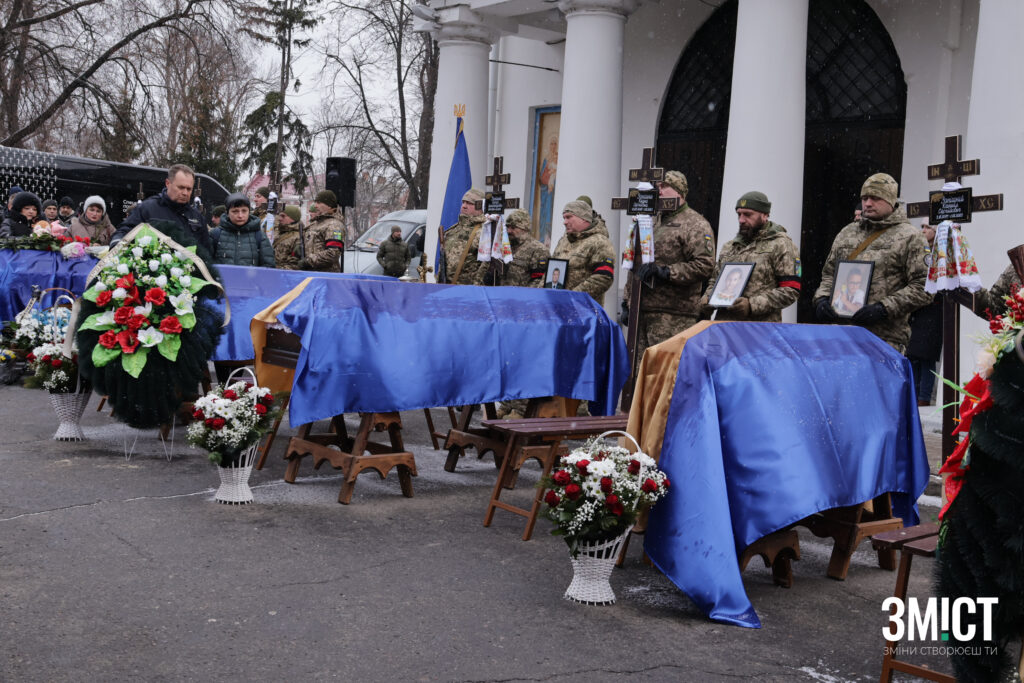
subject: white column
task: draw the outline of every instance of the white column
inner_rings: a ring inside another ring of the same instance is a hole
[[[558,5],[566,16],[567,27],[563,73],[558,166],[552,225],[552,248],[564,233],[561,215],[563,206],[580,195],[591,196],[596,210],[606,219],[612,245],[619,245],[619,215],[609,209],[611,197],[619,196],[624,183],[621,158],[624,27],[627,15],[639,4],[636,0],[564,0]],[[617,309],[616,296],[606,296],[609,309]]]
[[[739,232],[734,204],[742,194],[754,190],[765,192],[772,204],[771,219],[783,226],[799,248],[802,210],[805,130],[805,82],[808,11],[808,0],[739,0],[722,200],[719,220],[718,251]],[[795,304],[783,312],[783,321],[795,322]]]
[[[468,150],[474,186],[481,189],[488,168],[489,70],[488,60],[492,43],[497,40],[497,32],[484,24],[480,16],[464,5],[439,9],[438,14],[438,29],[435,34],[439,48],[438,80],[435,98],[434,127],[429,184],[427,231],[425,246],[431,263],[437,247],[437,233],[455,142],[455,122],[454,109],[456,105],[465,105],[464,133]]]
[[[962,228],[976,257],[984,285],[990,287],[1008,264],[1007,250],[1024,242],[1015,213],[1018,190],[1024,183],[1024,120],[1019,116],[1024,107],[1024,71],[1018,67],[1024,63],[1024,42],[1020,37],[1020,29],[1024,24],[1024,4],[1016,0],[981,0],[974,60],[967,130],[962,141],[962,159],[981,159],[981,175],[962,177],[961,182],[965,187],[972,187],[974,196],[1003,193],[1006,211],[973,213],[971,222]],[[973,374],[978,348],[975,338],[988,335],[988,323],[964,311],[961,317],[960,357],[961,380],[969,379]]]

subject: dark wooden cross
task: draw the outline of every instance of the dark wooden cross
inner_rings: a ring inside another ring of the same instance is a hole
[[[484,201],[476,203],[477,208],[482,210],[486,214],[503,214],[506,210],[519,208],[520,204],[519,198],[506,198],[503,187],[510,183],[510,174],[503,172],[503,157],[495,156],[493,162],[493,174],[485,177],[485,184],[491,187],[491,191],[486,193]],[[490,263],[491,276],[489,284],[499,284],[501,277],[504,273],[506,264],[500,258],[501,254],[496,255],[492,253]],[[495,224],[495,229],[499,228]]]
[[[637,228],[634,232],[633,251],[633,266],[630,272],[631,287],[628,308],[627,350],[630,361],[630,376],[622,390],[621,408],[628,413],[631,406],[639,360],[637,352],[637,339],[642,287],[637,272],[641,264],[641,249],[640,232]],[[629,197],[612,199],[612,210],[624,210],[629,216],[642,215],[655,215],[661,211],[672,211],[679,207],[678,198],[661,198],[656,187],[653,191],[630,190]],[[641,168],[629,170],[628,178],[630,182],[647,182],[654,183],[664,180],[665,170],[654,166],[654,148],[644,148]]]
[[[943,330],[942,375],[945,380],[942,391],[943,416],[942,425],[942,457],[944,462],[951,454],[957,445],[953,433],[958,415],[958,398],[956,392],[949,383],[959,381],[960,304],[972,306],[974,297],[957,292],[943,292]],[[944,180],[948,182],[959,182],[964,175],[980,175],[980,159],[960,160],[962,136],[957,135],[945,137],[945,159],[943,163],[928,165],[927,170],[929,180]],[[972,197],[971,212],[1003,210],[1003,195],[1001,194]],[[906,204],[908,218],[928,216],[932,201]],[[968,217],[962,222],[969,222]]]

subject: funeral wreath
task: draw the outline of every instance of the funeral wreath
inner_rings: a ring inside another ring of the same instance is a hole
[[[269,389],[238,381],[227,386],[219,385],[195,402],[192,417],[194,421],[187,429],[187,440],[193,445],[207,450],[211,461],[223,467],[237,466],[243,452],[255,445],[264,433],[268,431],[280,412],[274,397]]]
[[[667,494],[671,483],[651,457],[639,450],[633,453],[620,446],[609,446],[598,437],[562,457],[557,468],[538,485],[546,489],[544,516],[556,525],[551,534],[564,536],[574,558],[579,552],[580,544],[606,540],[623,535],[632,528],[641,512]]]

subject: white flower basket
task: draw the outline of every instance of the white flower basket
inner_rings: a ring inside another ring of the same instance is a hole
[[[623,545],[630,532],[629,529],[623,534],[611,540],[588,543],[580,543],[577,557],[571,559],[573,570],[573,578],[563,597],[584,604],[603,605],[615,603],[616,598],[609,580],[616,561]]]
[[[50,393],[51,402],[59,420],[59,426],[52,438],[59,441],[80,441],[85,439],[84,433],[79,423],[91,396],[91,391],[86,390],[72,393]]]
[[[245,504],[252,503],[254,499],[252,491],[248,483],[252,470],[259,442],[242,451],[239,463],[228,467],[217,467],[220,478],[220,486],[215,495],[215,501],[226,504]]]

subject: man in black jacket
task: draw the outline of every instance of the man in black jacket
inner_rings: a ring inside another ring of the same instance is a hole
[[[182,164],[175,164],[169,168],[164,190],[157,196],[148,198],[137,205],[135,209],[120,225],[111,240],[111,248],[115,245],[129,232],[140,224],[158,220],[176,221],[182,226],[186,233],[191,234],[196,242],[212,252],[212,245],[203,215],[191,204],[191,196],[195,181],[195,172],[189,167]]]

